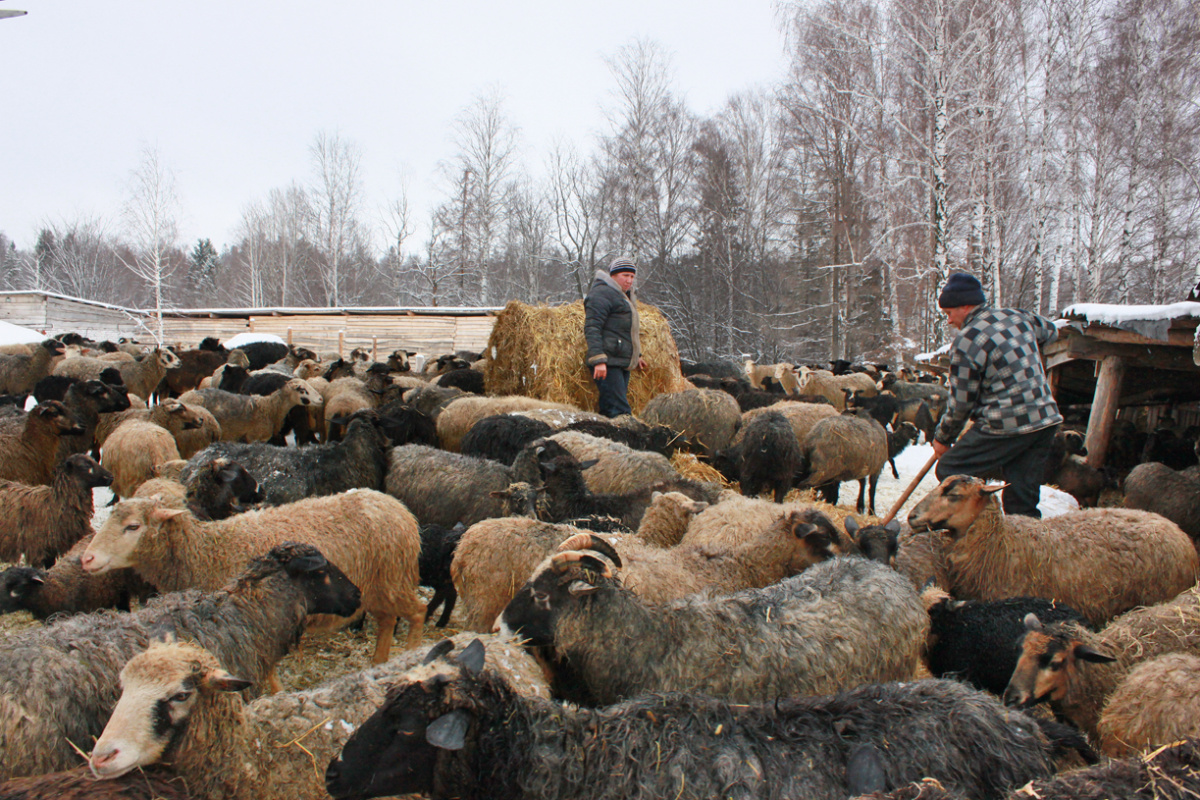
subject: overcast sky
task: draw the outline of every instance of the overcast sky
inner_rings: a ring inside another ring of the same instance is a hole
[[[221,248],[232,242],[243,208],[274,189],[311,178],[309,148],[318,132],[336,133],[361,150],[367,221],[405,185],[424,237],[429,208],[442,198],[437,165],[453,156],[452,121],[479,95],[498,88],[509,117],[521,130],[523,163],[538,171],[553,142],[565,138],[587,153],[606,124],[603,113],[614,84],[605,59],[640,37],[657,42],[672,56],[676,87],[696,113],[711,114],[735,91],[774,84],[785,71],[783,44],[772,0],[507,0],[349,0],[341,2],[242,0],[4,0],[2,8],[28,10],[25,17],[0,20],[0,229],[23,248],[32,247],[41,224],[100,216],[115,233],[129,177],[146,146],[155,147],[178,183],[182,243],[208,236]]]

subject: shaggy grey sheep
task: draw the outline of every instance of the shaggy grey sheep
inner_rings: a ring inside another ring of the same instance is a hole
[[[513,472],[509,467],[489,459],[459,455],[423,445],[406,445],[392,449],[385,484],[387,492],[403,502],[422,524],[433,524],[450,527],[459,522],[469,526],[481,520],[505,515],[505,501],[492,493],[505,491],[515,480]]]
[[[742,412],[736,401],[728,394],[722,391],[706,389],[689,389],[681,392],[661,394],[651,399],[644,407],[641,414],[642,420],[652,425],[664,425],[680,433],[710,453],[725,449],[730,446],[742,420]]]

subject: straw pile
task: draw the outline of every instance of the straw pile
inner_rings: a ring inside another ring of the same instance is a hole
[[[574,405],[582,409],[594,411],[597,407],[597,392],[586,363],[586,346],[583,329],[585,315],[582,301],[560,306],[531,306],[512,300],[498,316],[485,350],[484,376],[488,393],[500,395],[515,394]],[[639,414],[648,401],[658,394],[692,388],[680,373],[678,350],[666,320],[656,308],[639,302],[642,355],[649,367],[646,371],[632,370],[628,398],[635,414]]]

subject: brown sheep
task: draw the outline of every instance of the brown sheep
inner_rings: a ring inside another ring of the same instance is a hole
[[[85,570],[94,574],[121,567],[135,567],[141,576],[164,592],[192,588],[217,589],[236,576],[250,560],[283,541],[301,541],[315,546],[362,591],[362,609],[379,621],[374,663],[387,661],[397,617],[409,620],[408,647],[416,646],[423,632],[424,606],[417,594],[420,538],[415,518],[398,500],[371,490],[354,490],[337,495],[315,498],[210,522],[199,521],[190,511],[165,505],[158,498],[136,498],[119,502],[86,551],[81,562]]]
[[[685,435],[689,441],[697,443],[711,454],[729,447],[742,422],[741,410],[734,398],[724,391],[707,389],[689,389],[681,392],[661,394],[649,401],[644,408],[641,415],[643,421],[652,425],[665,425]]]
[[[110,485],[114,477],[85,455],[77,454],[68,457],[56,467],[51,486],[33,486],[7,481],[0,481],[0,559],[15,561],[22,556],[32,565],[49,567],[56,558],[92,532],[91,522],[94,511],[92,488]]]
[[[53,374],[75,377],[81,380],[97,380],[103,369],[116,365],[124,380],[128,393],[147,401],[169,370],[181,367],[180,359],[168,348],[156,348],[155,350],[134,360],[114,363],[97,358],[77,358],[65,359],[54,368]]]
[[[102,451],[102,464],[113,476],[112,488],[114,495],[120,498],[130,498],[140,485],[155,476],[155,469],[166,462],[180,459],[180,455],[174,438],[168,430],[149,421],[127,420],[108,438]]]
[[[43,378],[50,374],[55,365],[55,360],[63,354],[65,349],[62,343],[55,339],[48,339],[36,346],[32,347],[32,355],[11,354],[0,354],[0,394],[8,394],[20,397],[25,397],[32,393],[34,386]]]
[[[73,418],[62,403],[57,401],[46,401],[33,408],[25,418],[24,423],[18,431],[11,433],[0,433],[0,479],[31,485],[49,484],[53,476],[59,448],[59,437],[81,435],[85,430]]]
[[[1107,701],[1098,724],[1101,751],[1113,758],[1120,758],[1189,737],[1200,738],[1200,656],[1183,653],[1161,655],[1134,668]]]
[[[838,412],[845,410],[846,400],[845,389],[860,393],[862,397],[873,397],[878,391],[876,384],[869,376],[863,373],[852,373],[836,376],[825,370],[813,370],[801,366],[798,390],[800,394],[821,396],[827,398]]]
[[[1126,477],[1124,483],[1124,505],[1129,508],[1140,509],[1160,514],[1179,525],[1193,540],[1200,550],[1200,480],[1185,471],[1178,471],[1158,462],[1148,462],[1137,465]]]
[[[1026,596],[1057,600],[1079,611],[1093,624],[1100,624],[1129,609],[1166,600],[1195,584],[1200,562],[1192,542],[1177,525],[1154,513],[1116,508],[1088,509],[1048,519],[1004,515],[995,495],[1004,485],[987,486],[981,479],[960,475],[948,477],[913,509],[908,520],[913,530],[943,530],[948,536],[944,549],[950,577],[949,591],[960,599],[989,600]]]
[[[613,540],[626,566],[621,576],[632,590],[651,602],[664,602],[704,590],[727,592],[767,585],[833,556],[836,531],[827,519],[808,511],[789,514],[755,537],[728,547],[686,546],[666,549],[626,537]],[[571,526],[517,517],[485,520],[468,528],[455,551],[451,567],[452,580],[462,600],[465,618],[464,629],[486,631],[540,562],[563,541],[577,534],[592,535]]]
[[[1032,613],[1026,617],[1026,630],[1018,645],[1021,651],[1017,664],[1004,695],[1005,703],[1027,706],[1047,700],[1058,717],[1074,724],[1093,738],[1097,737],[1099,723],[1105,704],[1134,668],[1154,657],[1170,653],[1200,654],[1200,588],[1192,587],[1167,602],[1132,610],[1116,618],[1097,633],[1073,622],[1041,623]]]
[[[742,415],[740,427],[732,440],[733,445],[740,443],[746,426],[756,417],[767,413],[776,412],[782,414],[791,425],[798,443],[803,444],[814,425],[823,419],[839,415],[838,411],[828,404],[822,403],[807,403],[787,401],[782,401],[771,405],[746,411]]]
[[[179,400],[186,404],[195,404],[208,409],[220,424],[222,441],[266,442],[279,432],[289,411],[297,405],[311,406],[324,404],[321,395],[303,380],[292,379],[270,395],[259,396],[235,394],[212,388],[195,390],[185,393]]]
[[[820,420],[813,426],[801,447],[803,459],[798,472],[799,486],[818,488],[827,502],[836,505],[841,481],[858,479],[859,487],[856,509],[861,514],[864,510],[864,494],[869,484],[870,494],[868,512],[874,515],[876,493],[879,477],[889,458],[889,438],[886,430],[872,417],[847,413]]]

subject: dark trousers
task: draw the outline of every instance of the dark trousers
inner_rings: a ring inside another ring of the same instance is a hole
[[[607,369],[607,375],[605,379],[595,381],[599,392],[598,413],[610,418],[633,413],[626,397],[629,379],[629,372],[627,368],[616,367],[609,365]]]
[[[1000,477],[1010,485],[1003,490],[1003,505],[1006,513],[1040,518],[1041,514],[1037,506],[1044,469],[1053,439],[1060,426],[1056,425],[1034,432],[1009,436],[985,435],[971,428],[937,462],[935,473],[939,481],[953,475],[962,474],[983,478]]]

